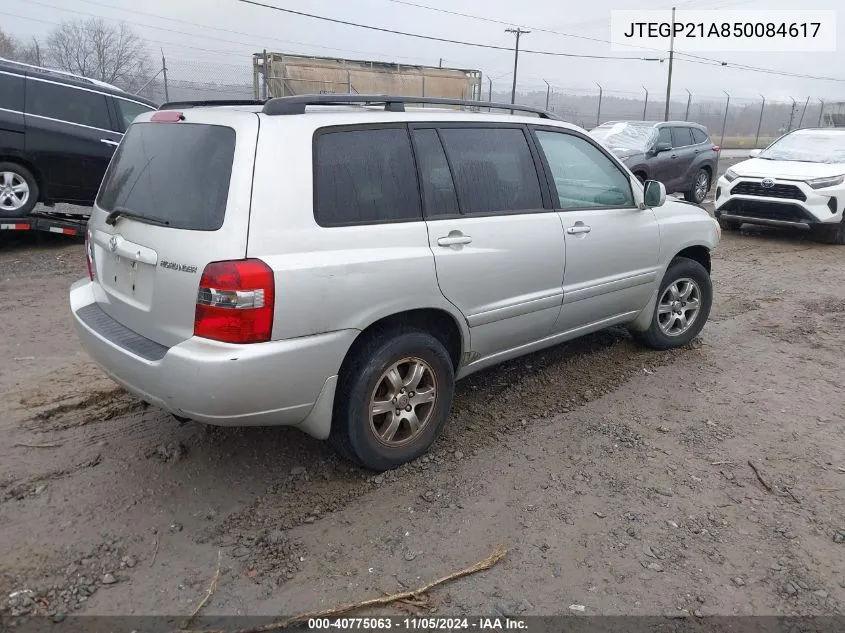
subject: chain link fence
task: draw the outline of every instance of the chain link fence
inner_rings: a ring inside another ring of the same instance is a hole
[[[699,123],[707,128],[714,142],[726,148],[744,148],[763,147],[790,129],[832,124],[831,112],[842,110],[842,104],[806,96],[800,99],[753,97],[739,95],[697,94],[693,89],[680,94],[674,94],[669,106],[669,120],[681,120]],[[563,86],[519,83],[517,87],[516,103],[548,108],[565,120],[588,130],[603,122],[618,120],[640,120],[663,121],[665,112],[665,94],[661,89],[644,87],[640,90],[582,89]],[[157,75],[138,93],[157,102],[188,100],[249,99],[263,96],[262,78],[253,71],[252,59],[242,64],[190,60],[167,57]],[[501,79],[495,82],[484,77],[482,99],[510,103],[511,82]],[[338,81],[336,86],[326,83],[321,92],[357,92],[350,89],[349,82]]]

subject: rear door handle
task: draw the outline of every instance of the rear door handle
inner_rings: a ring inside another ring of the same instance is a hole
[[[472,242],[471,236],[465,235],[458,231],[451,231],[448,236],[438,238],[437,244],[442,247],[448,247],[468,244]]]
[[[114,147],[117,147],[119,144],[119,142],[108,139],[100,139],[100,142],[107,145]]]
[[[567,228],[566,230],[567,234],[575,235],[576,234],[585,234],[591,232],[591,227],[587,225],[579,224],[580,225],[575,225]]]

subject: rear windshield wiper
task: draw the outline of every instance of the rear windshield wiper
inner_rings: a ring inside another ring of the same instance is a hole
[[[143,216],[124,207],[116,207],[110,212],[109,212],[105,220],[106,224],[114,226],[120,217],[124,217],[136,220],[143,223],[161,226],[169,226],[169,221],[150,218]]]

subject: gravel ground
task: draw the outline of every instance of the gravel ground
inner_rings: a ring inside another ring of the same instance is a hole
[[[638,347],[623,330],[610,330],[503,365],[460,382],[448,430],[430,454],[394,472],[377,475],[348,466],[322,444],[289,429],[227,429],[180,422],[118,390],[87,358],[76,341],[66,303],[68,284],[85,274],[83,247],[65,238],[12,236],[0,248],[0,291],[3,295],[0,388],[6,412],[0,421],[0,613],[189,614],[203,598],[219,564],[219,582],[203,613],[266,615],[304,611],[410,588],[484,558],[501,542],[509,555],[491,570],[434,590],[428,607],[440,614],[569,614],[569,605],[582,605],[585,615],[842,614],[845,601],[845,446],[841,411],[845,403],[840,374],[845,368],[845,248],[816,244],[797,234],[763,231],[725,235],[712,263],[716,298],[711,319],[700,338],[686,349],[658,354]]]

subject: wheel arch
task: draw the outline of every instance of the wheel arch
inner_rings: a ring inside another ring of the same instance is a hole
[[[651,297],[645,308],[627,325],[628,329],[635,331],[643,331],[647,330],[651,322],[653,312],[657,302],[660,285],[665,274],[672,262],[678,258],[685,258],[695,261],[703,266],[709,275],[712,267],[711,254],[711,247],[705,244],[695,243],[683,247],[666,260],[666,264],[659,271],[659,276]]]
[[[464,360],[464,351],[469,349],[469,331],[465,320],[459,319],[452,313],[442,308],[415,308],[380,317],[362,329],[348,350],[341,365],[341,373],[357,351],[371,338],[394,329],[411,328],[427,332],[439,340],[447,350],[456,372]]]

